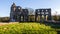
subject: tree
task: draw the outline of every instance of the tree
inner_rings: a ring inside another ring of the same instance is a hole
[[[26,8],[24,9],[28,9],[29,13],[29,15],[33,15],[34,10],[31,8]]]
[[[54,20],[57,21],[59,20],[57,19],[59,19],[57,15],[57,11],[55,11],[55,15],[53,17]]]
[[[26,8],[24,9],[28,9],[29,13],[29,21],[34,21],[34,10],[31,8]]]

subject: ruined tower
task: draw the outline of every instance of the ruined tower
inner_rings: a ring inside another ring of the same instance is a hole
[[[29,20],[28,19],[28,9],[22,9],[22,7],[14,5],[16,4],[14,2],[11,7],[10,16],[10,21],[13,22],[25,21]]]
[[[15,21],[14,17],[14,13],[16,9],[16,6],[14,2],[11,7],[10,16],[10,21]]]

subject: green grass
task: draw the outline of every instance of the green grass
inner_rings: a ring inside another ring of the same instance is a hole
[[[35,23],[17,23],[13,24],[9,24],[2,26],[0,26],[0,34],[57,34],[57,33],[54,29],[49,26],[43,25],[45,24]]]

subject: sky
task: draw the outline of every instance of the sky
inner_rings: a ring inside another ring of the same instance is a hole
[[[27,8],[33,8],[35,11],[35,9],[44,8],[51,8],[52,9],[51,13],[52,11],[52,15],[55,15],[57,11],[57,15],[60,15],[60,0],[0,0],[0,17],[3,17],[10,16],[10,10],[11,6],[13,3],[14,2],[17,6],[21,6],[23,8],[29,7]]]

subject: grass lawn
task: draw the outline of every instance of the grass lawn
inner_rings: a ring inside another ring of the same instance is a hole
[[[49,26],[47,26],[43,24],[38,23],[34,23],[28,22],[30,23],[24,22],[26,23],[11,23],[0,26],[0,34],[56,34],[58,33],[54,30],[56,29],[54,29]]]

